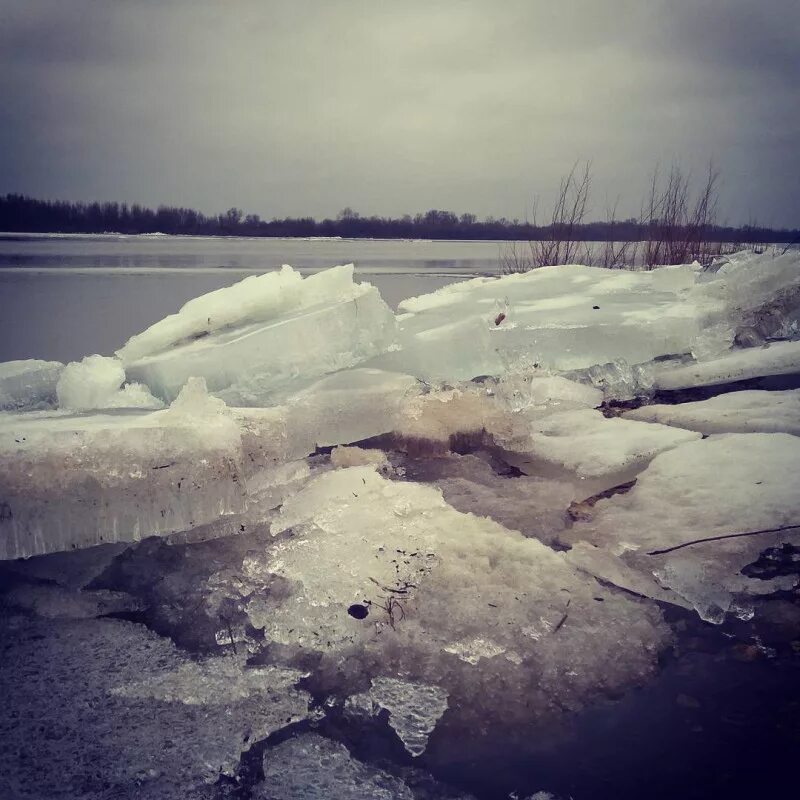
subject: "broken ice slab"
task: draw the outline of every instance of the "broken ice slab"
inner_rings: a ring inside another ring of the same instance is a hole
[[[602,397],[607,401],[626,401],[641,397],[651,396],[654,388],[654,367],[653,363],[630,365],[621,358],[606,364],[598,364],[585,369],[566,372],[563,377],[594,387],[602,393]]]
[[[412,374],[423,380],[434,382],[443,380],[464,381],[483,375],[496,375],[503,371],[504,364],[495,348],[491,333],[485,320],[477,318],[446,320],[424,320],[431,326],[417,331],[418,320],[402,314],[398,319],[398,345],[372,359],[367,365],[376,368]]]
[[[188,660],[171,670],[160,671],[143,679],[115,686],[110,693],[121,697],[149,698],[188,705],[221,705],[245,699],[255,695],[272,695],[273,702],[282,702],[282,708],[273,708],[272,723],[253,739],[264,738],[287,724],[286,716],[295,717],[295,721],[308,717],[309,694],[293,688],[307,674],[294,669],[274,666],[247,666],[244,657],[224,656],[197,662]]]
[[[719,385],[754,378],[795,374],[800,373],[800,341],[781,341],[758,347],[735,350],[718,359],[675,367],[665,367],[656,370],[656,388],[667,391],[703,386]]]
[[[256,740],[295,721],[316,718],[309,695],[293,686],[297,672],[272,668],[247,669],[239,658],[225,657],[194,663],[171,643],[142,626],[118,620],[45,620],[26,618],[22,627],[13,628],[14,620],[7,617],[0,620],[5,648],[0,664],[0,685],[4,706],[4,721],[0,725],[0,776],[11,797],[83,797],[88,787],[101,786],[91,797],[196,798],[204,786],[237,771],[242,753]]]
[[[152,396],[145,386],[135,383],[125,384],[125,371],[119,359],[96,355],[91,355],[78,362],[70,362],[61,372],[56,389],[59,408],[74,411],[119,408],[159,409],[163,407],[163,403]]]
[[[277,576],[285,590],[281,595],[265,594],[248,600],[247,611],[252,626],[263,630],[267,642],[300,654],[319,653],[319,672],[328,676],[328,693],[351,694],[340,681],[370,680],[380,676],[439,687],[450,695],[449,708],[465,725],[490,716],[500,721],[535,718],[593,701],[599,685],[620,687],[640,680],[654,668],[657,653],[670,637],[654,605],[604,588],[568,564],[562,555],[489,519],[453,510],[434,487],[385,479],[368,466],[323,472],[285,502],[272,528],[276,542],[259,556],[261,573]],[[474,664],[463,660],[453,649],[478,638],[492,641],[496,651]]]
[[[0,411],[41,410],[54,407],[56,403],[56,386],[64,366],[61,362],[30,359],[0,363]]]
[[[725,393],[703,401],[675,404],[664,404],[648,405],[623,413],[625,419],[665,424],[709,434],[722,433],[748,433],[753,432],[768,433],[783,432],[800,436],[800,390],[774,391],[753,390]]]
[[[0,607],[15,609],[23,609],[39,616],[54,619],[87,619],[114,613],[134,611],[140,610],[141,604],[133,597],[123,592],[105,590],[91,591],[73,591],[50,584],[36,584],[20,583],[0,596]]]
[[[163,412],[102,414],[84,416],[41,412],[0,415],[0,482],[2,497],[0,520],[0,558],[16,558],[116,541],[135,541],[144,537],[193,527],[245,509],[244,487],[239,478],[241,471],[241,440],[237,424],[224,416],[186,416],[171,409]]]
[[[0,563],[0,581],[9,580],[11,575],[19,576],[31,582],[47,582],[76,591],[85,587],[95,578],[102,573],[111,562],[128,547],[127,543],[117,542],[66,552],[56,552],[29,558],[23,558]]]
[[[314,733],[303,733],[267,750],[263,758],[264,781],[253,786],[252,797],[256,800],[338,800],[415,800],[415,794],[404,781],[380,769],[361,762],[352,757],[344,745]]]
[[[420,393],[421,387],[417,379],[408,375],[374,369],[356,368],[327,376],[288,398],[285,403],[290,435],[310,439],[315,446],[322,447],[356,442],[390,432],[397,428],[399,415],[406,402]]]
[[[302,460],[318,446],[334,445],[391,432],[404,403],[418,392],[417,381],[412,377],[370,370],[355,370],[322,379],[278,407],[228,409],[220,399],[209,396],[201,379],[191,379],[169,409],[150,413],[131,412],[79,415],[61,412],[0,415],[0,484],[4,498],[0,519],[0,558],[16,558],[116,541],[136,541],[147,536],[174,534],[203,539],[232,532],[242,526],[268,519],[268,512],[309,478],[309,468]]]
[[[405,407],[421,392],[419,382],[411,376],[371,369],[355,368],[324,377],[303,389],[284,398],[282,404],[268,408],[231,408],[230,412],[241,428],[245,448],[254,462],[269,464],[276,460],[295,460],[306,456],[317,448],[352,443],[392,432],[399,426]]]
[[[232,285],[215,290],[190,300],[176,313],[168,316],[130,339],[117,353],[124,362],[128,363],[214,333],[277,318],[293,310],[312,307],[321,303],[352,299],[359,294],[359,288],[352,282],[353,264],[332,268],[304,278],[287,264],[279,270],[247,277]]]
[[[622,359],[632,364],[646,362],[665,353],[688,353],[708,314],[724,307],[721,300],[703,297],[701,302],[688,302],[698,274],[694,267],[665,268],[648,272],[625,272],[572,265],[541,269],[497,279],[478,279],[448,286],[433,293],[401,302],[399,349],[376,360],[374,365],[406,372],[431,380],[463,380],[483,374],[498,374],[520,361],[559,370],[574,370]]]
[[[734,319],[737,323],[757,328],[763,337],[779,336],[782,325],[787,319],[796,322],[800,304],[800,255],[796,249],[791,249],[780,255],[772,253],[756,254],[749,250],[744,250],[726,257],[725,262],[711,275],[703,275],[698,288],[700,293],[723,301],[726,308],[735,309]]]
[[[794,478],[800,469],[800,439],[790,434],[724,434],[688,443],[656,456],[629,492],[598,501],[593,521],[577,524],[563,537],[572,543],[585,540],[619,557],[629,566],[649,577],[654,575],[662,585],[683,597],[708,621],[719,622],[727,611],[736,607],[736,594],[762,593],[766,581],[741,575],[741,570],[758,558],[761,552],[780,543],[796,541],[800,533],[800,498]],[[709,600],[710,590],[717,599]]]
[[[306,384],[311,379],[354,366],[388,349],[396,341],[395,316],[372,285],[352,283],[353,265],[331,269],[304,279],[278,302],[268,289],[258,294],[259,304],[240,314],[228,307],[239,302],[244,282],[196,300],[201,309],[216,308],[225,324],[216,325],[217,316],[209,312],[210,327],[197,331],[198,318],[193,310],[188,321],[181,320],[182,310],[168,327],[168,318],[129,342],[120,352],[128,378],[144,383],[158,396],[170,402],[190,377],[204,377],[211,392],[224,392],[224,398],[230,405],[245,406],[271,405],[275,394]],[[153,330],[164,323],[166,331]]]
[[[606,418],[599,411],[585,409],[552,414],[539,419],[532,416],[516,427],[510,437],[497,439],[511,462],[528,474],[550,477],[570,478],[584,485],[586,495],[626,482],[644,468],[651,459],[659,453],[700,437],[698,433],[657,425],[616,418]]]
[[[597,547],[585,541],[577,541],[565,555],[567,561],[579,569],[584,571],[605,582],[639,595],[691,609],[693,607],[677,593],[663,587],[652,576],[637,570],[627,564],[618,556],[605,549]]]
[[[383,709],[389,712],[388,723],[397,734],[407,751],[413,756],[419,756],[425,751],[430,735],[447,708],[447,692],[436,686],[423,684],[390,677],[377,677],[372,680],[370,691],[366,693],[349,697],[345,703],[345,711],[352,716],[366,715],[371,717]]]
[[[604,399],[604,393],[601,389],[576,380],[571,380],[564,376],[540,374],[535,370],[520,370],[504,374],[492,389],[494,395],[513,412],[524,412],[530,414],[543,415],[558,412],[586,408],[595,408],[601,405]]]

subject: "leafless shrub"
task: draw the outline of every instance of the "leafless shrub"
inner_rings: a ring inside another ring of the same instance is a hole
[[[646,236],[642,261],[647,268],[666,264],[673,265],[696,261],[707,263],[718,254],[707,238],[715,222],[716,215],[719,174],[713,164],[709,164],[705,179],[693,202],[691,196],[691,173],[686,173],[677,165],[673,165],[663,181],[658,166],[653,171],[648,192],[642,207],[639,224]]]
[[[607,232],[601,257],[596,265],[611,269],[622,269],[632,267],[636,262],[640,242],[629,240],[618,240],[615,235],[617,219],[617,209],[619,201],[618,197],[613,206],[608,206],[606,210],[606,217],[608,224],[606,228]]]
[[[697,195],[692,195],[692,175],[675,163],[665,175],[657,165],[651,175],[648,191],[641,205],[637,228],[641,240],[631,237],[629,226],[627,238],[616,239],[617,201],[606,209],[606,238],[601,249],[594,253],[590,243],[581,240],[581,231],[589,205],[591,182],[591,164],[577,162],[562,180],[547,224],[538,229],[542,236],[526,243],[509,243],[499,260],[503,274],[525,272],[539,267],[577,262],[609,268],[632,268],[639,263],[647,269],[658,265],[690,263],[694,260],[706,265],[729,249],[725,245],[708,241],[716,223],[719,171],[710,163]],[[533,208],[533,226],[537,228],[538,199]]]
[[[547,223],[543,228],[543,238],[528,242],[526,247],[513,242],[501,258],[501,269],[505,274],[522,272],[541,267],[576,262],[581,255],[585,262],[592,258],[588,244],[577,239],[577,229],[585,220],[591,183],[591,164],[587,160],[582,167],[576,162],[566,177],[562,178],[553,208]],[[534,202],[532,224],[537,228],[538,197]]]

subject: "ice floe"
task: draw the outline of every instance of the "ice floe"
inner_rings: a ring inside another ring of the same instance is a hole
[[[65,366],[60,362],[31,359],[13,361],[0,363],[0,411],[39,410],[56,406],[56,385]]]

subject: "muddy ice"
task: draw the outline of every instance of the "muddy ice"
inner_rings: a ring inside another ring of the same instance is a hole
[[[0,414],[0,672],[4,701],[0,735],[0,794],[13,798],[363,798],[737,796],[774,789],[788,778],[800,728],[795,689],[800,656],[800,514],[797,380],[798,258],[792,253],[778,257],[741,254],[705,270],[695,265],[628,274],[572,265],[458,284],[402,304],[397,316],[346,267],[304,279],[288,268],[197,298],[114,353],[63,366],[39,362],[0,367],[6,410]],[[776,381],[773,389],[741,385],[753,379]]]

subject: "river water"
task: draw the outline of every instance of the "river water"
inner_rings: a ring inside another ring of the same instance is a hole
[[[287,263],[307,274],[338,264],[355,263],[357,279],[375,284],[392,307],[404,298],[429,292],[450,283],[479,275],[497,275],[505,242],[246,238],[151,235],[0,234],[0,361],[27,358],[73,360],[92,353],[110,354],[134,334],[172,312],[193,297],[235,282],[248,275],[276,269]]]

